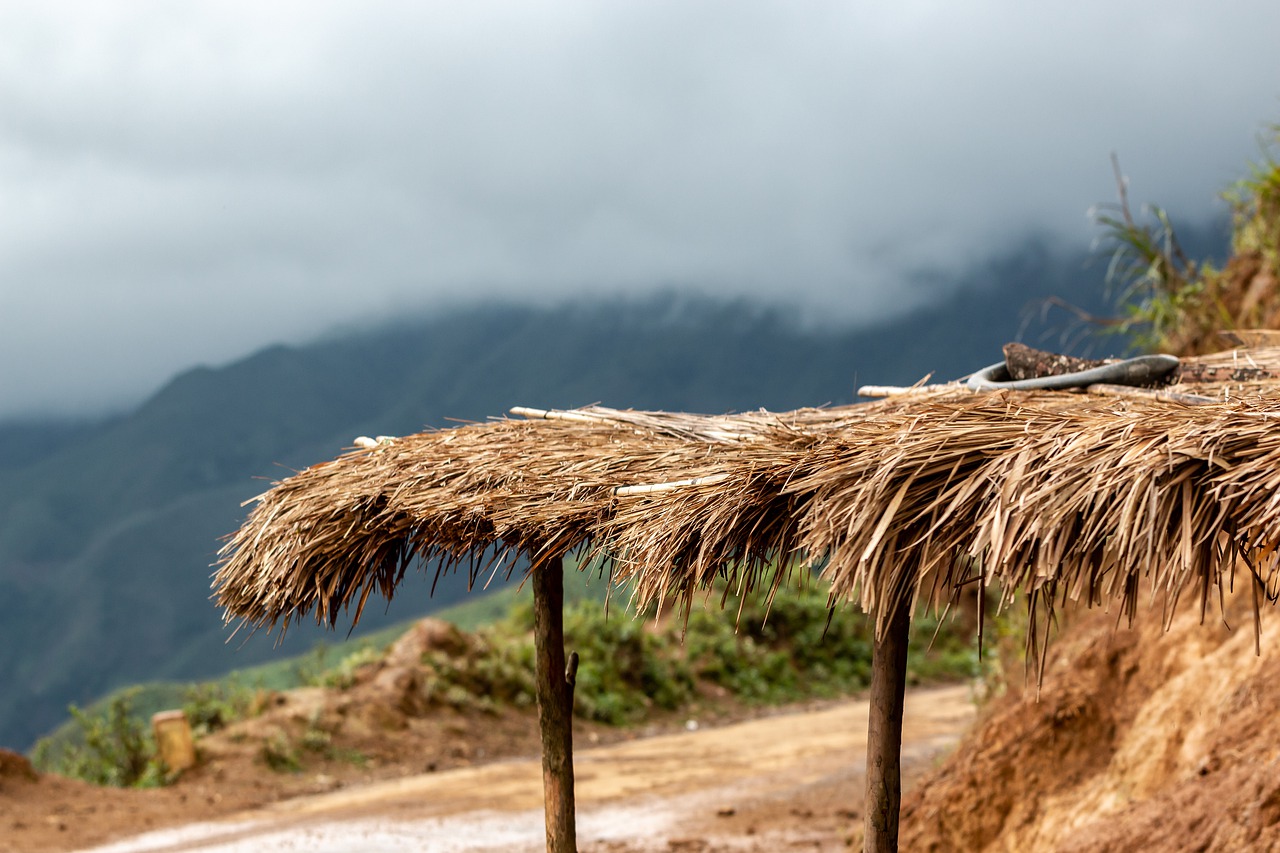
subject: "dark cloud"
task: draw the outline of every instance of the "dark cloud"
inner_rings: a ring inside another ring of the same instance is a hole
[[[917,273],[959,268],[1032,231],[1083,243],[1092,235],[1084,211],[1114,195],[1108,155],[1117,150],[1135,181],[1134,194],[1196,217],[1209,211],[1216,193],[1244,172],[1267,122],[1278,118],[1280,7],[1273,3],[1116,3],[914,2],[328,3],[324,2],[5,3],[0,13],[0,416],[41,410],[88,411],[134,398],[185,365],[230,358],[270,341],[303,339],[335,324],[484,295],[546,298],[680,286],[798,303],[812,313],[866,321],[929,297]]]

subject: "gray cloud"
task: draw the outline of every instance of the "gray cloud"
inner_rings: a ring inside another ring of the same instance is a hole
[[[340,3],[85,2],[5,3],[0,15],[0,416],[41,411],[91,411],[135,399],[178,368],[228,359],[271,341],[304,339],[335,324],[488,295],[547,298],[675,285],[796,303],[811,312],[865,322],[929,296],[904,284],[913,273],[959,268],[1034,230],[1082,243],[1093,235],[1084,211],[1114,194],[1107,157],[1115,149],[1135,181],[1134,194],[1195,217],[1209,211],[1217,192],[1244,172],[1267,122],[1280,119],[1280,64],[1273,47],[1280,11],[1275,3],[1132,3],[900,2]]]

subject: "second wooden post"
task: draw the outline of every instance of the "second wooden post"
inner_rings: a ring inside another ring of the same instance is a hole
[[[908,647],[911,621],[910,596],[904,596],[890,615],[880,636],[874,640],[866,767],[867,780],[864,853],[889,853],[898,849],[899,818],[901,795],[901,750]]]

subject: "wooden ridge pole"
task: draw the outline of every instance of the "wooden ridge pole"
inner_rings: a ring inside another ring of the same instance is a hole
[[[536,658],[535,675],[542,748],[546,841],[547,853],[576,853],[575,801],[572,750],[573,667],[566,669],[563,628],[563,560],[558,556],[544,562],[532,572]]]
[[[907,656],[911,619],[911,595],[904,595],[893,607],[881,636],[874,641],[867,747],[864,853],[894,853],[898,848],[901,789],[901,751]]]

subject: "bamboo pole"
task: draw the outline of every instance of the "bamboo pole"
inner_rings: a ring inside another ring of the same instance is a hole
[[[729,478],[729,474],[714,474],[705,476],[664,483],[644,485],[621,486],[614,488],[613,493],[618,496],[640,495],[660,492],[683,487],[709,485],[721,482]]]
[[[547,853],[576,853],[575,807],[572,750],[573,673],[566,668],[563,633],[563,561],[558,556],[544,562],[532,572],[536,656],[535,673],[542,747],[546,843]]]
[[[901,750],[907,655],[911,618],[911,597],[905,594],[896,604],[873,648],[873,654],[866,764],[867,778],[864,853],[892,853],[898,849],[899,819],[901,795]]]
[[[919,384],[908,386],[862,385],[857,390],[857,396],[867,398],[884,398],[908,395],[922,395],[935,393],[943,391],[955,391],[962,390],[965,386],[957,381],[943,384]]]

